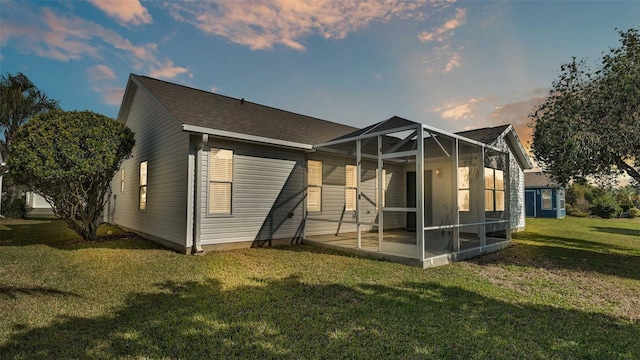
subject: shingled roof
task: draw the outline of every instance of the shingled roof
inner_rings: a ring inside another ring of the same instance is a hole
[[[537,171],[531,172],[525,172],[525,188],[531,187],[550,188],[554,188],[559,187],[558,183],[550,179],[545,173]]]
[[[243,99],[238,99],[143,76],[132,74],[131,78],[135,80],[150,92],[166,109],[174,117],[184,125],[188,125],[231,132],[312,145],[324,142],[354,131],[356,128],[251,102]]]

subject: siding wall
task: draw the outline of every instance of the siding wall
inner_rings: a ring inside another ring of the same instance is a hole
[[[201,209],[202,213],[201,240],[203,245],[236,242],[291,238],[299,236],[303,217],[304,199],[304,178],[306,173],[304,162],[304,152],[210,138],[208,146],[204,150],[200,175],[203,196]],[[208,215],[209,151],[211,147],[234,150],[232,197],[232,215]]]
[[[525,203],[525,195],[524,172],[514,155],[512,150],[503,138],[495,145],[509,154],[509,176],[510,190],[509,194],[510,200],[511,230],[517,230],[524,229],[526,224]]]
[[[186,220],[188,180],[188,134],[183,132],[179,122],[169,117],[157,104],[154,99],[141,89],[136,90],[126,124],[135,134],[136,143],[133,149],[132,158],[125,160],[121,167],[125,172],[125,192],[120,192],[121,170],[113,177],[112,188],[116,199],[112,196],[107,207],[111,213],[105,217],[114,223],[176,244],[180,247],[186,247]],[[141,161],[148,161],[147,210],[139,210],[139,166]]]
[[[355,158],[351,158],[319,153],[308,153],[308,159],[322,161],[323,165],[322,212],[311,212],[307,214],[308,218],[332,220],[340,220],[345,204],[345,165],[356,165]],[[371,161],[363,161],[362,165],[361,186],[361,222],[377,223],[377,213],[375,205],[375,182],[377,162]],[[386,207],[406,207],[405,187],[406,179],[402,166],[387,163],[383,166],[386,170],[387,191],[386,196]],[[309,236],[336,233],[339,223],[332,222],[308,220],[305,224],[305,235]],[[384,219],[384,229],[405,228],[405,213],[393,213],[387,212]],[[355,224],[343,223],[340,228],[340,232],[353,232],[357,230]],[[345,211],[343,221],[356,221],[355,211]],[[362,231],[372,230],[375,226],[361,226]]]

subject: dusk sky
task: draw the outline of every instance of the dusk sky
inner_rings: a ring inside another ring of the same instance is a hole
[[[572,56],[586,58],[595,64],[609,47],[619,46],[617,30],[640,27],[640,1],[496,1],[422,1],[367,0],[357,1],[315,0],[172,2],[148,1],[33,1],[21,2],[1,0],[0,5],[0,67],[2,74],[22,72],[53,99],[59,99],[64,110],[87,109],[116,118],[129,73],[136,73],[332,121],[362,127],[396,115],[451,131],[513,123],[526,143],[527,114],[544,98],[562,63],[570,61]]]

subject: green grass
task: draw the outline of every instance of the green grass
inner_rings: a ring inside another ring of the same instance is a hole
[[[209,253],[204,256],[183,256],[134,237],[129,238],[114,228],[104,228],[101,232],[113,231],[110,240],[90,245],[80,242],[60,221],[0,221],[0,359],[105,358],[338,358],[611,359],[638,359],[640,355],[640,221],[565,218],[561,220],[528,220],[528,231],[517,234],[516,245],[495,254],[442,267],[423,270],[402,265],[358,258],[306,245]]]

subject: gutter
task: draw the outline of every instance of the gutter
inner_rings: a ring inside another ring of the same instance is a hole
[[[195,209],[194,214],[193,239],[193,243],[191,252],[195,255],[201,255],[205,253],[201,245],[201,235],[202,213],[202,193],[201,178],[202,162],[204,147],[208,142],[208,134],[202,134],[201,140],[196,144],[196,158],[194,168],[195,173],[194,180],[194,194],[195,198],[194,205]]]

